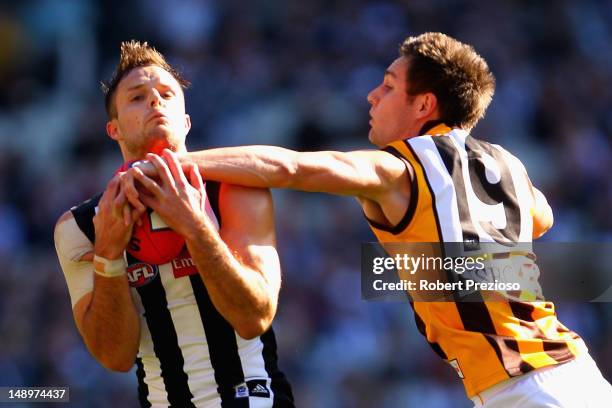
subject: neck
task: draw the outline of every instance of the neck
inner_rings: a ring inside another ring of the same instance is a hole
[[[418,135],[422,135],[426,134],[433,128],[439,125],[445,123],[440,119],[433,119],[425,122],[420,128]]]
[[[145,159],[146,154],[151,153],[161,155],[164,149],[168,148],[170,150],[177,153],[187,153],[186,146],[183,144],[176,146],[169,145],[167,142],[156,143],[148,148],[143,148],[138,151],[133,151],[127,148],[122,142],[119,143],[124,162],[127,162]]]

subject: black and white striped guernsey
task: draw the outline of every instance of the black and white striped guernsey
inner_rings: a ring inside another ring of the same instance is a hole
[[[215,308],[189,254],[185,249],[183,255],[169,263],[161,265],[148,265],[128,254],[128,275],[134,300],[141,319],[141,339],[136,361],[138,382],[138,395],[141,407],[226,407],[233,408],[294,407],[291,388],[283,373],[277,367],[276,340],[272,328],[259,337],[251,340],[242,339]],[[79,227],[92,243],[95,237],[93,219],[100,194],[78,206],[73,208],[72,212]],[[206,189],[212,209],[219,225],[221,221],[218,205],[219,183],[207,182]]]

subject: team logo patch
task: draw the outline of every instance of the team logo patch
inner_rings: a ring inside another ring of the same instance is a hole
[[[248,388],[249,396],[254,397],[270,398],[270,391],[267,385],[267,381],[263,379],[256,379],[254,380],[250,380],[246,382]]]
[[[186,248],[181,253],[177,258],[173,259],[171,263],[174,277],[178,278],[199,273],[198,272],[196,265]]]
[[[246,383],[242,383],[234,387],[235,393],[235,398],[243,398],[252,397],[269,398],[271,397],[271,393],[268,387],[266,379],[254,379],[250,380],[247,380]]]
[[[235,393],[235,398],[248,398],[249,394],[249,391],[245,383],[240,384],[234,387]]]
[[[127,267],[127,276],[130,286],[135,287],[139,287],[144,285],[152,281],[158,275],[159,271],[157,266],[144,263],[135,263]]]

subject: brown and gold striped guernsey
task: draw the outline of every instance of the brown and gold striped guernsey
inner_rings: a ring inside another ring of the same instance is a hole
[[[463,242],[476,239],[486,243],[505,239],[515,242],[531,242],[533,223],[531,193],[524,168],[518,159],[499,146],[475,139],[462,130],[438,124],[425,135],[391,143],[386,150],[406,161],[414,168],[413,192],[406,218],[395,227],[386,227],[370,220],[370,226],[380,243],[412,242]],[[418,328],[438,355],[453,366],[463,381],[468,398],[504,380],[524,374],[532,370],[569,361],[587,350],[580,337],[558,322],[552,302],[533,302],[504,300],[475,302],[411,302]],[[495,203],[503,202],[505,225],[503,229],[495,228],[493,220],[483,219],[478,206],[491,204],[491,197],[483,197],[495,188]],[[484,175],[484,169],[491,164],[491,157],[500,176],[496,183],[490,183]]]

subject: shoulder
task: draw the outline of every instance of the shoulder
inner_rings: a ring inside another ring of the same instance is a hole
[[[405,168],[403,162],[405,158],[404,154],[402,152],[403,142],[394,142],[381,149],[375,150],[359,150],[347,152],[357,158],[366,159],[372,163],[377,165],[387,167],[389,170]]]
[[[243,212],[260,212],[272,208],[272,197],[269,189],[265,188],[255,188],[224,183],[220,185],[219,200],[220,209],[222,213],[226,212],[228,209]]]
[[[406,175],[413,179],[414,170],[410,162],[403,151],[406,147],[406,145],[403,141],[399,141],[393,143],[378,151],[376,156],[372,156],[377,162],[381,169],[390,177],[397,180]]]
[[[72,207],[70,211],[77,219],[80,214],[93,213],[95,214],[95,210],[101,198],[102,193],[100,193]]]
[[[80,259],[93,245],[95,234],[93,219],[101,194],[99,194],[73,207],[61,215],[56,222],[54,232],[54,238],[56,250],[59,256],[65,256],[69,259],[73,260]]]
[[[379,188],[375,189],[369,197],[362,197],[376,202],[383,207],[387,207],[390,202],[407,202],[410,198],[411,187],[414,179],[414,169],[401,147],[405,148],[404,141],[392,143],[381,150],[369,151],[368,156],[372,164],[378,180],[377,184]]]
[[[66,211],[58,218],[56,222],[54,231],[56,240],[57,242],[58,234],[62,234],[74,229],[79,229],[77,224],[73,213],[72,209]]]
[[[54,231],[54,240],[57,253],[61,260],[74,261],[79,261],[83,259],[83,256],[93,249],[93,243],[85,234],[77,223],[75,218],[73,212],[70,210],[63,213],[57,220]]]
[[[62,249],[60,244],[63,236],[70,233],[71,229],[72,231],[76,225],[72,211],[68,210],[61,215],[56,222],[54,230],[54,238],[58,252]]]
[[[72,219],[74,219],[74,215],[73,215],[71,210],[67,210],[69,211],[66,211],[60,216],[56,222],[56,228],[62,224],[71,220]]]
[[[238,234],[256,236],[266,236],[274,231],[274,213],[272,197],[269,189],[246,187],[223,183],[220,188],[219,201],[220,214],[222,218],[221,229],[222,236]]]
[[[525,166],[521,160],[516,156],[505,148],[500,145],[496,144],[491,144],[492,147],[497,149],[501,152],[503,157],[505,161],[508,165],[511,171],[524,174],[524,176],[528,178],[527,170]]]
[[[60,217],[56,225],[56,229],[62,224],[68,222],[75,226],[93,243],[95,236],[95,231],[93,223],[93,219],[96,213],[96,209],[102,194],[102,192],[74,206]]]

